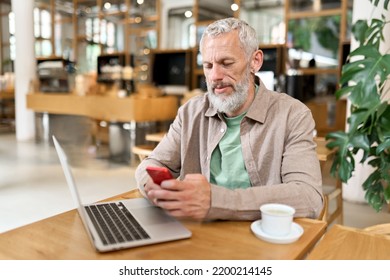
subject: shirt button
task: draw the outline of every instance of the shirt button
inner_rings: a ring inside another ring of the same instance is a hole
[[[222,133],[226,130],[223,128],[221,128],[220,131]]]

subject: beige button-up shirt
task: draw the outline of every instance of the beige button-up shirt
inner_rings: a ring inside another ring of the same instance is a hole
[[[261,83],[257,94],[250,108],[241,123],[241,141],[243,157],[252,188],[230,190],[222,186],[211,185],[211,207],[206,219],[253,220],[260,218],[259,206],[265,203],[283,203],[293,206],[296,210],[296,217],[317,217],[322,210],[322,181],[319,163],[316,152],[316,145],[313,139],[314,122],[310,110],[302,103],[286,94],[270,91]],[[182,180],[186,174],[200,173],[210,179],[210,163],[211,155],[226,131],[226,124],[222,118],[209,102],[207,94],[193,98],[178,109],[178,113],[167,134],[148,158],[141,162],[136,171],[136,178],[139,189],[143,194],[143,187],[149,177],[144,168],[148,165],[167,166],[175,176]]]

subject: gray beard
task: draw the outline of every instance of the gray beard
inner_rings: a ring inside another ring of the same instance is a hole
[[[213,89],[213,85],[207,82],[207,86],[209,95],[209,99],[211,103],[217,110],[219,112],[227,114],[233,114],[241,108],[247,100],[250,83],[250,75],[248,72],[245,76],[241,82],[237,83],[232,94],[228,96],[219,96],[214,93]]]

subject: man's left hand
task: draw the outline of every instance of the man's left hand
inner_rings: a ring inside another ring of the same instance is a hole
[[[154,201],[156,205],[164,209],[171,215],[175,217],[188,218],[199,220],[201,220],[205,218],[210,208],[211,202],[211,187],[205,176],[198,174],[187,174],[183,181],[175,180],[168,180],[161,183],[161,189],[156,189],[148,191],[148,197]]]

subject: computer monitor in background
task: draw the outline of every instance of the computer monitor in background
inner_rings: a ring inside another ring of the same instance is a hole
[[[121,53],[115,54],[106,54],[98,56],[97,61],[97,76],[98,82],[103,83],[112,83],[116,81],[121,79],[122,70],[126,63],[125,59],[125,54]]]
[[[152,54],[152,64],[151,79],[153,84],[158,87],[162,88],[165,93],[170,94],[182,94],[188,91],[190,87],[191,83],[191,52],[186,50],[179,50],[181,51],[176,51],[156,52]]]

